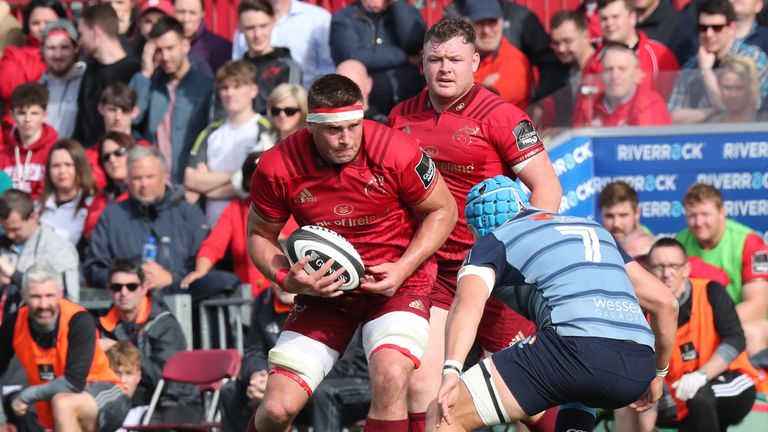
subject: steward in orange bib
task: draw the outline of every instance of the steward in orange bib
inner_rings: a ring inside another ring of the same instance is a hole
[[[666,382],[671,388],[671,395],[676,405],[680,431],[726,430],[728,426],[738,423],[750,412],[756,396],[756,385],[766,386],[765,376],[750,364],[745,352],[745,338],[734,304],[724,287],[716,282],[690,278],[690,268],[684,248],[677,240],[666,238],[656,242],[649,253],[649,269],[667,285],[678,300],[680,306],[675,347],[671,357]]]
[[[13,398],[11,405],[20,429],[26,430],[36,423],[47,429],[111,432],[119,428],[129,409],[129,400],[123,389],[123,384],[109,366],[108,359],[97,344],[95,321],[85,309],[63,298],[63,291],[58,282],[58,273],[47,263],[35,263],[25,274],[22,286],[22,298],[27,304],[0,325],[0,374],[4,373],[11,358],[16,355],[25,371],[30,385]],[[33,402],[36,406],[36,418],[28,409]]]

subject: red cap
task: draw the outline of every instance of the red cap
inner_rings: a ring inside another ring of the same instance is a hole
[[[168,16],[175,17],[175,9],[172,2],[169,0],[147,0],[141,8],[140,15],[144,14],[148,11],[153,9],[161,12]]]

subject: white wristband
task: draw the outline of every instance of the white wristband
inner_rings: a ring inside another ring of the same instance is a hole
[[[661,369],[656,369],[656,377],[666,377],[668,373],[669,369],[669,364],[667,364],[667,365],[665,368]]]
[[[449,359],[445,361],[442,369],[442,375],[444,376],[449,373],[454,373],[458,376],[460,376],[463,368],[463,363],[456,360]]]

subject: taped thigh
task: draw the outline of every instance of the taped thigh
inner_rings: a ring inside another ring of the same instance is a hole
[[[510,422],[510,418],[504,406],[490,372],[490,359],[484,359],[461,375],[461,379],[465,384],[472,398],[475,408],[484,424],[488,426]]]
[[[288,331],[282,331],[274,347],[268,353],[268,363],[273,373],[282,373],[294,379],[311,395],[324,378],[328,374],[339,357],[339,353],[322,343],[296,332]]]
[[[396,311],[387,313],[378,318],[363,324],[363,345],[367,359],[377,351],[384,348],[395,349],[410,358],[418,369],[422,357],[426,349],[429,331],[429,320],[409,312]]]

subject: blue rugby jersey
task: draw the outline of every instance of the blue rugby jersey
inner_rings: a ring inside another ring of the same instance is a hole
[[[530,210],[520,214],[478,241],[467,256],[464,264],[494,268],[496,276],[492,294],[541,328],[552,325],[561,336],[584,336],[633,341],[654,348],[654,336],[638,302],[624,266],[631,258],[618,247],[609,232],[593,220],[570,216],[548,214],[537,210]]]

